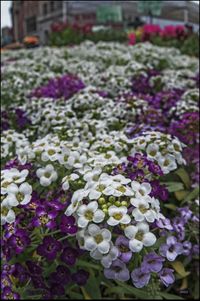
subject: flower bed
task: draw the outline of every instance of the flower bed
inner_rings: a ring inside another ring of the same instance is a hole
[[[198,183],[199,169],[199,117],[198,110],[199,90],[198,59],[180,54],[178,49],[153,46],[150,42],[129,46],[118,43],[111,43],[87,41],[72,48],[41,48],[2,53],[2,132],[1,147],[2,155],[1,178],[2,183],[1,198],[2,250],[2,299],[162,299],[198,299],[198,271],[199,249],[198,231],[199,217]]]

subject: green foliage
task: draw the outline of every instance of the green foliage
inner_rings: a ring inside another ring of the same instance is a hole
[[[91,33],[84,33],[80,31],[77,31],[71,28],[68,28],[64,30],[59,32],[52,32],[50,36],[49,42],[50,46],[60,46],[75,45],[79,44],[85,40],[89,40],[94,42],[95,43],[99,42],[100,41],[105,41],[110,42],[108,41],[124,42],[127,40],[127,36],[125,32],[121,30],[115,30],[111,29],[107,30],[101,30],[97,32]]]

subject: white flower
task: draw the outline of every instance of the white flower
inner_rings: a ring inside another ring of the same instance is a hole
[[[54,169],[53,165],[49,164],[47,166],[43,168],[39,168],[36,172],[36,174],[40,179],[40,184],[43,186],[48,186],[54,181],[56,181],[58,176],[56,171]]]
[[[74,173],[71,174],[66,176],[62,179],[62,184],[63,182],[62,186],[63,190],[68,190],[69,188],[69,181],[74,181],[78,179],[79,177],[80,176]]]
[[[79,169],[77,168],[82,168],[85,163],[86,163],[87,159],[87,158],[86,154],[84,154],[80,155],[80,153],[76,151],[72,151],[74,152],[70,152],[70,153],[67,163],[70,167],[73,167]]]
[[[11,207],[19,205],[25,205],[29,203],[31,199],[32,188],[33,187],[26,182],[24,183],[23,183],[19,186],[13,183],[9,185],[7,189],[8,195],[6,198],[6,203]],[[5,203],[5,200],[4,201]]]
[[[148,145],[146,149],[146,152],[149,158],[156,159],[158,159],[161,155],[159,151],[159,145],[154,143],[152,143]]]
[[[151,246],[155,244],[156,240],[156,238],[154,234],[150,232],[149,231],[149,227],[147,223],[142,222],[140,223],[139,223],[135,226],[131,225],[124,229],[126,230],[124,230],[126,237],[130,240],[129,243],[129,247],[132,252],[139,252],[142,250],[143,246]]]
[[[133,190],[136,194],[136,196],[137,198],[144,197],[148,196],[150,194],[151,190],[151,185],[148,183],[144,183],[140,184],[140,183],[136,181],[132,181],[131,184],[131,186]]]
[[[156,217],[155,211],[153,211],[150,207],[150,205],[148,201],[144,199],[140,198],[132,198],[130,201],[133,206],[137,208],[133,209],[132,214],[135,219],[137,222],[141,222],[146,220],[150,223],[154,222],[154,221]]]
[[[109,268],[114,260],[117,259],[118,255],[119,255],[119,251],[117,247],[112,244],[114,243],[110,242],[110,248],[109,252],[105,255],[104,255],[101,253],[96,249],[95,250],[90,252],[90,256],[96,260],[101,260],[101,264],[106,268]]]
[[[113,205],[109,207],[108,212],[109,216],[110,216],[108,220],[107,221],[108,224],[112,226],[115,226],[119,224],[126,224],[130,223],[131,219],[129,215],[127,213],[127,207],[123,206],[119,207]]]
[[[165,216],[164,218],[163,214],[160,213],[160,202],[158,200],[153,197],[152,197],[150,201],[151,207],[154,212],[155,212],[155,215],[157,220],[161,219],[165,219]]]
[[[97,182],[99,179],[101,172],[102,174],[102,169],[99,167],[97,167],[91,170],[86,171],[86,173],[84,175],[83,179],[87,182]]]
[[[91,220],[92,222],[98,223],[102,222],[105,216],[105,214],[102,210],[98,209],[98,204],[96,201],[92,201],[94,202],[91,202],[87,205],[84,204],[79,207],[77,211],[78,216],[78,226],[82,228],[85,228]]]
[[[1,204],[1,225],[4,225],[6,223],[13,223],[15,220],[15,215],[14,211],[6,206],[3,206],[3,204]]]
[[[58,147],[52,146],[46,145],[48,146],[45,146],[41,155],[41,160],[45,162],[49,160],[52,161],[56,161],[58,158],[58,154],[60,150],[60,148]]]
[[[175,161],[175,157],[173,155],[167,154],[166,156],[162,157],[158,160],[158,164],[159,164],[164,174],[166,174],[173,170],[175,170],[177,167],[177,165]]]
[[[83,199],[85,197],[88,195],[88,191],[84,189],[80,189],[76,191],[75,191],[72,197],[71,202],[71,203],[67,209],[66,208],[65,214],[68,216],[72,215],[77,209],[80,203]]]
[[[111,236],[111,232],[109,230],[105,229],[99,229],[101,228],[94,224],[90,224],[88,227],[88,233],[89,235],[85,237],[85,242],[84,246],[86,250],[91,251],[93,251],[97,249],[100,253],[105,254],[106,254],[109,252]]]

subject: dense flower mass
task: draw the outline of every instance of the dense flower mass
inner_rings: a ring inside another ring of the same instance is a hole
[[[76,299],[123,298],[136,297],[147,299],[172,298],[181,295],[182,290],[187,288],[187,297],[198,298],[197,293],[198,231],[199,218],[198,183],[198,168],[199,128],[197,75],[198,59],[181,55],[178,49],[157,47],[147,43],[128,47],[122,44],[100,42],[96,44],[86,41],[77,47],[53,49],[47,47],[15,52],[5,52],[2,56],[2,138],[1,142],[2,160],[1,172],[2,278],[2,299],[25,299],[31,297],[35,299]],[[166,34],[172,33],[170,28],[166,28]],[[181,28],[177,28],[176,34],[181,33]],[[120,289],[115,290],[116,282]]]

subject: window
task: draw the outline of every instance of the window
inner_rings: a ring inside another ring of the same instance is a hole
[[[44,3],[43,6],[43,15],[47,15],[48,10],[47,7],[47,3]]]
[[[54,12],[54,1],[50,1],[50,11],[53,12]]]
[[[37,30],[36,17],[37,16],[35,16],[28,18],[26,21],[26,28],[27,34],[33,32]]]
[[[63,4],[62,1],[57,1],[57,9],[62,9]]]

